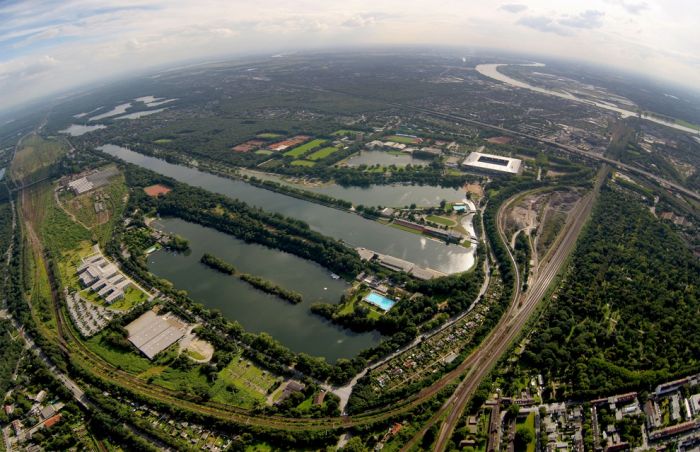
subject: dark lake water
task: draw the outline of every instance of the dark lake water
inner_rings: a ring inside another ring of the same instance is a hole
[[[236,320],[247,330],[253,332],[266,332],[293,351],[324,357],[330,362],[334,362],[339,358],[352,358],[361,351],[378,343],[381,336],[372,333],[356,334],[333,325],[309,311],[309,306],[314,302],[337,303],[349,284],[342,280],[334,280],[328,271],[319,265],[290,254],[255,244],[249,244],[224,233],[176,218],[165,218],[157,221],[154,226],[160,229],[183,236],[189,240],[191,250],[190,254],[172,253],[161,250],[150,255],[148,259],[149,270],[158,276],[172,281],[176,288],[186,290],[192,298],[210,308],[219,309],[225,317]],[[260,276],[288,289],[299,292],[305,298],[302,303],[295,305],[253,288],[236,277],[220,273],[200,263],[200,258],[205,253],[210,253],[234,265],[239,271]]]

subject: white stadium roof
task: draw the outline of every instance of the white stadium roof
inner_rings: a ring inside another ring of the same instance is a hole
[[[520,159],[506,157],[476,152],[471,152],[461,165],[483,170],[513,174],[518,174],[522,163]]]

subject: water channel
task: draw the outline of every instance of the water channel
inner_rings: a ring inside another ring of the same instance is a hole
[[[106,145],[99,148],[104,152],[129,162],[173,178],[179,181],[240,200],[271,212],[275,212],[307,222],[313,230],[340,240],[353,247],[364,247],[449,274],[468,270],[473,266],[475,257],[475,247],[467,248],[455,244],[450,245],[415,234],[387,226],[351,213],[342,211],[253,186],[240,180],[233,180],[200,171],[194,168],[168,163],[163,160],[140,154],[125,148],[113,145]],[[372,190],[381,193],[383,186],[375,186]]]
[[[609,103],[592,101],[592,100],[580,98],[568,92],[562,91],[556,91],[531,85],[527,83],[514,79],[497,70],[499,66],[506,66],[509,64],[481,64],[476,66],[475,70],[485,76],[513,86],[526,89],[540,93],[554,96],[573,101],[584,103],[618,113],[624,118],[637,115],[637,112],[623,109]],[[679,124],[646,114],[642,114],[642,118],[652,122],[670,127],[678,130],[695,134],[700,133],[699,131]],[[523,64],[522,66],[544,67],[543,64],[537,63],[535,64]]]

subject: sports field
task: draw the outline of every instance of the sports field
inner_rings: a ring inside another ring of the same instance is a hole
[[[387,141],[404,144],[415,144],[420,142],[420,139],[412,137],[402,136],[396,135],[393,135],[383,138]]]
[[[336,152],[339,148],[332,146],[328,146],[330,147],[325,147],[313,153],[307,157],[308,160],[315,161],[323,159]]]
[[[294,148],[289,151],[285,152],[284,155],[296,158],[300,157],[310,151],[322,145],[327,140],[320,139],[316,139],[307,143]]]

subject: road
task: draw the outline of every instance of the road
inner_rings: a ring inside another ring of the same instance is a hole
[[[420,334],[411,342],[379,360],[367,366],[360,372],[347,384],[341,387],[331,387],[327,385],[322,385],[326,390],[330,390],[340,398],[339,408],[343,413],[353,389],[356,384],[367,372],[380,366],[411,349],[418,345],[425,340],[445,330],[469,314],[486,292],[490,281],[490,273],[489,260],[485,258],[483,264],[484,280],[479,292],[469,307],[464,311],[453,317],[435,329]],[[481,230],[484,231],[483,218],[483,212],[487,206],[480,208]],[[485,245],[486,244],[484,234],[479,240]]]
[[[579,235],[590,214],[599,190],[607,173],[607,168],[603,168],[599,174],[595,187],[590,193],[581,199],[572,211],[559,241],[554,244],[555,248],[540,265],[540,270],[531,283],[528,291],[514,297],[509,309],[477,350],[465,360],[469,367],[467,374],[455,391],[444,403],[438,411],[417,435],[404,446],[403,450],[408,450],[420,440],[427,429],[446,415],[433,449],[440,452],[445,449],[460,418],[468,402],[482,381],[507,351],[533,314],[557,275],[559,274],[575,245]],[[504,239],[500,224],[500,217],[504,211],[499,208],[499,235]]]
[[[651,179],[664,187],[672,189],[700,201],[700,194],[680,185],[657,176],[642,169],[604,156],[599,154],[544,138],[476,120],[449,113],[442,112],[437,110],[392,102],[374,98],[370,98],[353,93],[340,90],[335,90],[318,87],[312,87],[303,85],[287,84],[289,86],[315,91],[340,94],[381,103],[388,106],[404,110],[410,110],[447,120],[471,125],[500,132],[504,134],[528,139],[560,149],[567,152],[585,157],[592,160],[607,164],[618,169],[626,170]]]

